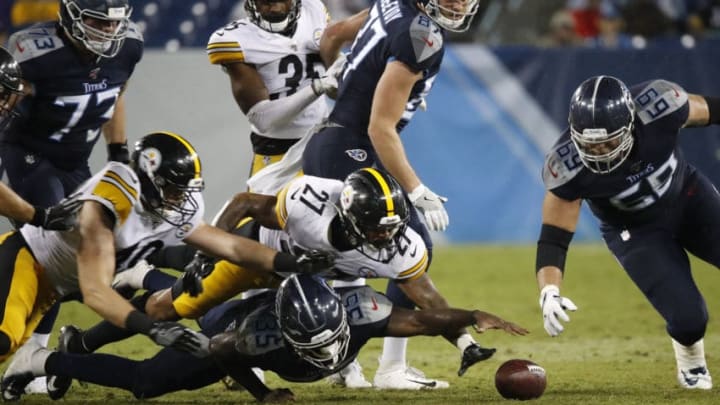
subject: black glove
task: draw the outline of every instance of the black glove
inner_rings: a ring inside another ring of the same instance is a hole
[[[50,230],[57,230],[62,231],[71,229],[75,226],[76,214],[83,202],[74,198],[66,198],[50,208],[45,208],[34,206],[35,210],[35,214],[29,223],[32,225],[41,227]]]
[[[329,269],[334,266],[335,256],[331,253],[314,249],[310,249],[297,256],[295,261],[297,268],[296,273],[313,274],[318,273]]]
[[[209,355],[209,339],[204,335],[175,322],[155,322],[147,335],[157,344],[164,347],[169,347],[189,353],[196,357],[201,358]]]
[[[128,149],[127,141],[123,143],[111,143],[107,144],[108,157],[108,161],[114,161],[123,163],[127,164],[130,160],[129,147]]]
[[[470,367],[476,363],[485,360],[489,358],[496,352],[496,348],[483,348],[477,344],[473,344],[465,348],[462,356],[460,369],[458,371],[458,376],[462,376],[467,370]]]
[[[202,282],[203,278],[207,277],[212,271],[216,260],[199,252],[196,253],[191,262],[186,265],[184,269],[184,273],[181,278],[182,282],[182,291],[187,293],[193,297],[198,295],[203,292]]]

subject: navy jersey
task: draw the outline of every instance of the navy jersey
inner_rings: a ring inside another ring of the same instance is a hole
[[[113,116],[116,101],[123,87],[130,77],[143,52],[143,43],[141,35],[134,24],[130,24],[127,37],[120,52],[113,58],[84,59],[72,44],[59,24],[54,21],[38,24],[14,34],[9,40],[9,49],[20,64],[24,79],[32,84],[33,95],[24,98],[17,109],[22,114],[2,136],[3,142],[16,143],[48,159],[57,167],[70,170],[86,165],[93,147],[101,133],[101,126]]]
[[[345,127],[358,129],[365,133],[368,126],[374,92],[387,63],[397,60],[402,62],[415,71],[423,73],[423,77],[413,87],[404,113],[397,127],[399,131],[407,124],[425,95],[429,92],[440,67],[444,52],[444,32],[429,18],[417,9],[413,1],[393,0],[378,0],[371,8],[368,18],[358,33],[347,58],[348,62],[341,81],[335,105],[329,120]]]
[[[247,361],[248,367],[256,367],[274,372],[285,380],[293,382],[310,382],[319,380],[343,368],[355,359],[360,349],[371,337],[384,337],[393,304],[382,294],[367,286],[337,289],[347,311],[350,334],[347,355],[334,371],[318,368],[302,359],[285,343],[280,330],[274,308],[275,302],[275,291],[267,292],[247,300],[230,301],[208,312],[200,321],[204,334],[211,336],[226,330],[236,330],[236,348]]]
[[[684,181],[694,170],[683,157],[677,145],[677,134],[687,121],[689,112],[688,95],[679,85],[663,80],[656,80],[642,83],[631,88],[636,110],[633,133],[635,140],[632,151],[626,160],[615,170],[606,174],[595,174],[582,164],[576,148],[570,138],[569,130],[565,131],[546,158],[543,174],[543,178],[546,188],[559,197],[568,200],[585,199],[596,216],[605,223],[618,226],[642,223],[661,215],[668,201],[672,201],[680,194]]]

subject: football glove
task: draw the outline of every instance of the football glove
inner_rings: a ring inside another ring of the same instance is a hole
[[[424,216],[427,224],[430,230],[439,231],[444,231],[449,224],[449,217],[443,205],[448,199],[438,195],[422,184],[408,194],[409,199],[415,207],[419,209]]]
[[[346,63],[346,56],[341,52],[333,63],[320,78],[313,79],[311,84],[312,88],[316,95],[320,96],[320,95],[325,94],[329,97],[334,99],[337,95],[338,81]]]
[[[175,322],[155,322],[147,335],[157,344],[164,347],[169,347],[189,353],[195,357],[202,358],[209,355],[209,338],[202,334]]]
[[[299,273],[312,274],[319,273],[334,267],[335,258],[332,253],[313,249],[309,249],[296,257],[297,272]]]
[[[184,273],[182,276],[182,290],[188,293],[192,298],[203,292],[202,280],[210,274],[214,268],[215,259],[207,256],[199,252],[197,252],[190,263],[187,264],[184,269]]]
[[[460,367],[457,373],[461,377],[467,370],[470,367],[476,363],[485,360],[489,358],[496,352],[496,348],[484,348],[475,343],[474,343],[464,349]]]
[[[539,302],[543,315],[544,327],[547,333],[553,337],[557,336],[565,329],[560,321],[568,322],[571,320],[565,311],[573,311],[577,310],[577,306],[568,298],[560,296],[558,286],[552,284],[548,284],[541,290]]]
[[[44,228],[48,230],[53,230],[62,231],[72,229],[75,224],[77,212],[82,205],[83,201],[73,198],[65,198],[57,204],[51,207],[45,208],[35,206],[35,213],[29,224]]]

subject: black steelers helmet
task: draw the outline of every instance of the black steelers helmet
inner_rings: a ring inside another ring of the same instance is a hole
[[[23,88],[21,68],[12,55],[4,48],[0,47],[0,131],[6,128],[10,123],[18,114],[14,109],[19,100],[22,98],[22,92]]]
[[[305,274],[294,274],[282,282],[277,291],[275,309],[282,335],[286,341],[302,359],[322,369],[333,370],[346,358],[350,337],[350,332],[345,309],[338,294],[328,286],[325,281],[317,276]]]
[[[372,259],[385,262],[391,260],[397,251],[397,237],[403,233],[410,216],[409,204],[398,182],[386,172],[373,168],[363,168],[352,173],[346,178],[340,197],[339,208],[345,231],[349,241],[368,257]]]
[[[300,14],[301,6],[301,0],[246,0],[244,7],[250,21],[262,29],[274,33],[286,35],[292,35],[295,31]],[[260,11],[261,3],[282,2],[288,2],[288,13],[270,13],[263,15]]]
[[[629,155],[635,139],[632,134],[635,115],[635,106],[630,92],[624,83],[615,77],[607,76],[597,76],[586,80],[578,87],[571,98],[569,120],[571,139],[577,148],[582,163],[590,170],[596,173],[608,173],[622,164]]]
[[[199,208],[199,204],[193,193],[200,193],[204,188],[204,184],[201,174],[201,162],[194,148],[189,142],[179,135],[171,132],[153,132],[143,137],[136,142],[131,157],[130,165],[139,178],[141,186],[141,201],[147,211],[175,226],[181,226],[187,223]]]

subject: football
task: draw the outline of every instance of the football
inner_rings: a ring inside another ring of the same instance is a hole
[[[498,369],[495,376],[495,386],[499,393],[506,399],[525,400],[539,398],[543,393],[546,387],[547,382],[545,369],[529,360],[519,359],[514,359],[504,362]]]

